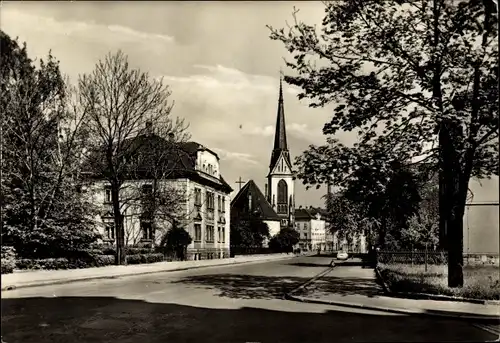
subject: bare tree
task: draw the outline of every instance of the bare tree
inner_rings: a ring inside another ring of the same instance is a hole
[[[124,238],[124,204],[131,201],[124,201],[119,194],[125,193],[126,181],[131,179],[132,174],[136,172],[131,167],[137,165],[138,153],[146,140],[136,139],[147,134],[152,127],[161,128],[162,133],[179,138],[179,133],[184,132],[185,126],[182,120],[174,121],[170,116],[173,104],[169,99],[171,94],[168,86],[163,84],[162,80],[153,79],[147,74],[138,69],[132,69],[129,65],[127,57],[119,50],[116,54],[109,54],[97,63],[93,72],[82,76],[79,81],[79,99],[81,108],[86,114],[86,126],[90,139],[89,166],[94,176],[108,181],[110,185],[113,218],[116,232],[116,243],[117,247],[116,264],[125,264]]]

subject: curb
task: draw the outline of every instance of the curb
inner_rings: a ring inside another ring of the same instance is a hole
[[[116,279],[122,277],[139,276],[152,274],[173,272],[204,268],[217,267],[233,265],[238,265],[248,263],[255,263],[275,261],[290,259],[296,258],[298,256],[293,256],[289,257],[288,256],[281,258],[270,259],[266,259],[255,261],[246,261],[227,263],[220,264],[214,265],[208,265],[185,267],[181,267],[174,269],[165,270],[149,271],[144,272],[123,274],[110,276],[102,276],[86,277],[70,279],[64,279],[41,281],[33,283],[29,283],[20,285],[19,286],[13,285],[6,286],[1,288],[2,292],[34,287],[54,285],[66,284],[78,282],[83,282],[96,280],[111,279]]]
[[[414,310],[408,309],[387,307],[371,305],[368,305],[338,301],[325,300],[292,295],[297,291],[305,287],[328,273],[335,268],[335,264],[333,260],[330,264],[332,266],[315,276],[302,285],[289,292],[284,294],[284,298],[288,300],[306,303],[311,303],[359,309],[380,311],[385,312],[399,314],[406,314],[447,318],[482,321],[485,322],[492,322],[498,325],[500,321],[500,315],[496,316],[490,316],[467,314],[458,312],[455,314],[440,313],[429,310],[418,309]],[[381,277],[382,288],[386,288],[387,286]],[[375,268],[376,273],[379,274],[378,268]]]
[[[417,310],[401,309],[386,307],[360,304],[317,299],[297,296],[292,295],[288,293],[284,296],[289,300],[308,303],[324,304],[336,306],[379,311],[400,314],[406,314],[430,316],[450,318],[456,319],[489,321],[497,323],[500,321],[500,316],[484,316],[460,313],[454,314],[449,314],[432,312],[432,310]]]
[[[489,305],[499,305],[500,301],[496,300],[489,300],[469,298],[461,297],[457,297],[446,295],[431,294],[427,293],[403,292],[397,292],[391,291],[389,287],[386,283],[382,276],[378,267],[375,268],[377,277],[382,284],[383,290],[387,295],[400,298],[429,300],[446,301],[464,302],[476,304]]]

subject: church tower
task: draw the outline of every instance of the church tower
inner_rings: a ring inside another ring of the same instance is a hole
[[[275,133],[274,146],[272,151],[266,188],[266,196],[269,202],[278,215],[282,218],[281,223],[282,227],[294,225],[295,200],[294,189],[294,174],[287,143],[285,121],[283,98],[282,81],[280,77],[279,96]]]

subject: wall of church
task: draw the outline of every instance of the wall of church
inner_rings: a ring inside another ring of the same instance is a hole
[[[280,180],[284,180],[287,185],[287,199],[289,205],[289,197],[294,195],[294,181],[292,176],[284,175],[274,175],[269,177],[268,184],[268,188],[270,192],[270,202],[276,212],[277,211],[278,191],[278,184]]]

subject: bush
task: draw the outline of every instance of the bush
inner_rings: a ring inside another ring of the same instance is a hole
[[[394,292],[405,292],[435,294],[477,299],[496,300],[500,300],[500,284],[498,272],[498,266],[465,266],[463,270],[464,274],[464,286],[461,288],[449,288],[447,284],[447,265],[435,265],[429,266],[426,272],[424,266],[399,264],[390,265],[380,264],[379,267],[382,277],[389,287]]]
[[[16,253],[14,247],[6,246],[2,246],[1,249],[1,274],[5,274],[12,273],[16,265]]]
[[[126,258],[127,264],[138,264],[153,263],[160,262],[164,261],[164,255],[160,253],[154,253],[152,254],[145,254],[127,255]]]
[[[126,256],[127,255],[151,254],[155,251],[151,248],[143,247],[127,247],[125,248],[126,252]],[[94,249],[92,249],[93,253],[94,251],[98,254],[103,255],[116,255],[116,247],[114,246],[105,246],[105,247]]]

